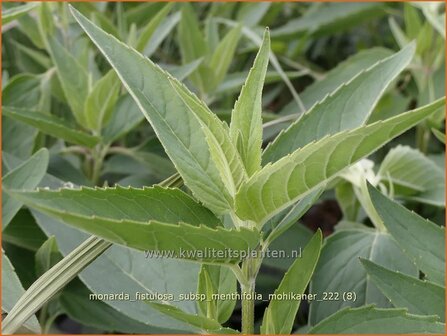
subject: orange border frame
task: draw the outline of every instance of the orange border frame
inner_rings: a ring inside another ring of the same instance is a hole
[[[428,2],[423,0],[417,0],[413,1],[409,0],[373,0],[369,1],[361,0],[325,0],[327,1],[319,0],[272,0],[268,1],[252,0],[226,0],[220,1],[212,0],[210,1],[198,0],[128,0],[124,1],[120,0],[74,0],[70,1],[56,0],[44,0],[43,2],[342,2],[340,3],[347,2]],[[2,8],[2,2],[35,2],[37,1],[25,0],[20,1],[16,0],[8,0],[10,1],[0,0],[0,11]],[[0,192],[2,191],[2,168],[0,164]],[[383,335],[393,335],[398,336],[415,335],[413,334],[380,334]],[[0,94],[0,116],[1,118],[2,95]],[[84,334],[82,335],[95,336],[104,336],[101,334]],[[447,60],[445,60],[445,73],[447,78]],[[71,335],[75,336],[80,334],[52,334],[55,335]],[[184,335],[187,336],[187,334],[165,334],[176,336]],[[0,68],[2,64],[2,54],[0,51]],[[375,334],[361,334],[365,336],[378,336]],[[359,336],[356,334],[341,334],[348,336]],[[1,135],[2,122],[0,117],[0,134]],[[446,2],[442,0],[431,0],[434,2]],[[2,233],[0,229],[0,247],[1,245]],[[0,34],[0,45],[2,45],[2,34]],[[0,71],[0,84],[2,80],[2,71]],[[2,18],[0,14],[0,28],[2,25]],[[0,152],[2,149],[2,142],[0,139]],[[0,289],[0,302],[2,299],[2,292]],[[447,130],[447,117],[444,124]],[[2,322],[0,318],[0,336],[1,334],[1,326]],[[333,335],[340,335],[338,334],[323,334],[328,336]],[[447,289],[447,277],[444,284]],[[447,293],[446,291],[445,301],[447,304]],[[447,308],[446,310],[445,320],[447,320]],[[447,246],[446,244],[445,253],[447,256]],[[446,189],[445,195],[447,200],[447,187]],[[447,169],[445,172],[445,176],[447,179]],[[0,258],[0,268],[2,265],[2,261]],[[445,29],[447,33],[447,24],[446,22]],[[445,161],[447,167],[447,158],[446,156]],[[444,334],[447,335],[447,328]],[[447,227],[447,217],[445,225]],[[2,280],[0,275],[0,285]],[[447,15],[447,6],[445,9]],[[161,334],[152,334],[156,336]],[[446,97],[447,95],[447,87],[446,89]],[[0,201],[2,197],[0,193]],[[0,215],[2,211],[0,207]],[[447,239],[447,231],[445,236]],[[1,163],[2,157],[1,156],[0,161]],[[118,334],[121,335],[127,335],[125,334]],[[134,334],[128,334],[130,336]],[[445,266],[447,267],[447,262]]]

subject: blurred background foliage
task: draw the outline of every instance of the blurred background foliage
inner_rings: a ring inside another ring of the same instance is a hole
[[[223,3],[75,2],[74,6],[106,31],[133,47],[178,78],[207,103],[222,120],[229,121],[231,110],[252,63],[266,25],[271,29],[272,53],[263,96],[264,139],[265,143],[313,105],[359,73],[413,40],[417,41],[417,52],[410,66],[385,93],[372,114],[373,122],[425,104],[445,94],[445,17],[443,3],[269,3]],[[49,148],[51,156],[45,178],[47,186],[57,187],[66,184],[91,186],[98,185],[149,186],[162,180],[176,172],[151,128],[106,61],[91,44],[69,13],[67,3],[2,3],[2,158],[3,176],[43,147]],[[445,113],[441,110],[437,115],[390,143],[370,158],[372,164],[365,171],[383,176],[383,184],[394,188],[395,196],[410,208],[439,224],[444,223],[444,127]],[[87,301],[88,281],[77,279],[39,313],[39,320],[45,331],[70,332],[161,332],[166,330],[148,326],[103,303]],[[41,224],[44,220],[27,209],[21,209],[4,223],[3,246],[24,287],[28,287],[43,270],[59,258],[75,245],[74,240],[45,241],[51,230]],[[272,248],[290,249],[304,245],[319,226],[328,237],[339,227],[357,222],[368,224],[369,220],[356,199],[349,181],[336,181],[333,185],[290,232],[277,240]],[[258,292],[272,293],[292,260],[266,260],[259,278]],[[308,323],[308,306],[302,303],[296,323],[298,329]],[[420,184],[416,175],[421,173],[436,177],[430,188]],[[227,325],[238,328],[240,316],[237,308]],[[416,170],[409,174],[409,166]],[[263,310],[260,302],[259,317]]]

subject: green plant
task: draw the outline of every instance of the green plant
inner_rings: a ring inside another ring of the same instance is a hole
[[[216,299],[215,295],[229,295],[241,288],[241,333],[255,333],[255,293],[265,252],[274,247],[326,190],[334,189],[345,216],[336,233],[327,238],[324,247],[321,230],[308,237],[301,256],[291,262],[264,312],[259,328],[262,334],[288,334],[294,331],[294,320],[309,282],[310,292],[322,297],[329,292],[352,296],[359,284],[364,287],[356,299],[312,301],[308,324],[310,333],[354,333],[417,332],[442,333],[444,329],[444,229],[415,215],[387,197],[442,207],[442,170],[423,153],[400,145],[388,152],[376,173],[365,158],[406,131],[443,110],[446,98],[430,99],[418,108],[389,116],[382,107],[384,93],[411,62],[417,50],[415,43],[406,44],[397,54],[377,48],[357,55],[311,86],[315,93],[300,95],[307,112],[301,116],[284,116],[263,125],[263,87],[272,55],[269,29],[265,30],[259,50],[231,113],[229,125],[217,117],[203,100],[216,95],[230,64],[202,51],[203,37],[179,36],[184,66],[195,65],[187,73],[200,98],[177,78],[139,53],[173,6],[160,7],[137,40],[120,4],[116,6],[119,28],[107,25],[107,18],[96,18],[97,25],[74,8],[69,9],[77,22],[113,69],[98,73],[93,85],[91,73],[61,44],[52,20],[40,21],[40,37],[53,67],[44,73],[53,78],[75,120],[70,124],[50,114],[38,113],[12,95],[13,89],[21,86],[19,77],[6,86],[4,116],[22,126],[26,125],[76,146],[56,148],[60,153],[76,153],[82,158],[79,163],[89,180],[69,184],[47,173],[50,154],[42,148],[24,162],[6,155],[7,174],[3,179],[5,236],[15,237],[7,228],[16,227],[22,205],[26,205],[39,225],[51,237],[35,249],[38,278],[25,292],[5,254],[3,271],[14,287],[3,325],[4,334],[13,333],[23,326],[38,333],[40,328],[34,314],[40,310],[39,321],[46,333],[59,313],[57,303],[62,301],[65,311],[77,317],[81,309],[69,301],[90,291],[95,295],[119,290],[157,292],[180,295],[190,291],[205,299],[184,302],[163,298],[147,299],[130,306],[116,299],[100,306],[117,319],[113,330],[138,333],[170,330],[203,333],[238,333],[236,329],[225,326],[237,304],[236,298]],[[112,154],[123,154],[147,163],[157,177],[168,178],[152,187],[93,187],[103,181]],[[149,130],[155,134],[166,156],[143,151],[143,147],[156,139],[151,139],[133,149],[113,144],[141,121],[141,114],[150,122]],[[183,6],[179,29],[185,34],[184,24],[193,20],[193,34],[201,35],[190,4]],[[227,56],[233,55],[243,27],[237,25],[218,45],[232,45]],[[264,133],[285,122],[291,123],[263,149]],[[161,253],[169,259],[155,260],[145,271],[141,253]],[[58,9],[42,3],[39,7],[41,18],[50,18]],[[349,266],[348,281],[339,281],[336,276],[345,265]],[[101,271],[116,278],[105,284],[97,280]],[[102,329],[112,318],[97,319],[89,323]],[[185,50],[189,40],[200,45],[189,54]],[[70,281],[79,275],[88,288]],[[372,225],[361,224],[363,210]],[[122,122],[124,112],[130,111],[130,123]],[[192,288],[186,281],[197,277],[197,286]],[[97,273],[92,267],[80,272],[94,260]],[[288,293],[299,299],[279,299]],[[133,100],[140,110],[128,109]],[[325,31],[323,22],[313,33]],[[49,105],[40,99],[39,108]],[[121,93],[121,83],[129,94]],[[69,17],[63,8],[61,16]],[[282,28],[276,34],[285,34]],[[249,249],[253,254],[243,255]]]

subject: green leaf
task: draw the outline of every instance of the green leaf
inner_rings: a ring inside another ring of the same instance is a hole
[[[419,150],[411,148],[407,146],[398,145],[398,146],[390,150],[382,162],[379,170],[377,174],[382,181],[392,184],[394,194],[401,196],[408,196],[439,188],[444,189],[445,181],[443,170],[431,160],[422,154]],[[445,206],[445,199],[443,196],[439,201],[439,206]]]
[[[2,179],[2,184],[4,189],[10,188],[28,190],[34,189],[42,179],[48,167],[49,155],[47,149],[41,149],[15,169],[7,173]],[[19,210],[23,203],[11,197],[4,192],[2,192],[2,229],[4,230]]]
[[[153,35],[143,53],[145,55],[149,57],[157,51],[162,42],[169,36],[171,32],[179,22],[181,19],[181,12],[177,11],[166,18],[160,25],[156,30]]]
[[[310,330],[309,334],[410,334],[444,334],[445,330],[445,324],[438,322],[438,318],[434,316],[421,316],[409,314],[403,309],[381,309],[370,306],[359,308],[346,308],[332,315]]]
[[[151,123],[167,153],[184,179],[185,183],[193,192],[197,198],[218,214],[228,212],[232,207],[232,197],[228,188],[232,189],[232,184],[237,186],[243,172],[236,168],[239,164],[236,151],[231,146],[228,133],[223,124],[194,96],[179,83],[146,58],[126,46],[111,36],[104,33],[79,13],[72,9],[75,17],[99,48],[106,56],[135,100],[146,117]],[[222,175],[231,179],[227,185],[222,179]],[[220,160],[215,163],[212,159],[217,156]],[[230,170],[240,176],[231,176]],[[192,110],[190,104],[200,109]],[[229,156],[221,156],[222,152]]]
[[[75,129],[64,120],[54,116],[31,110],[11,107],[6,106],[2,106],[3,115],[7,117],[21,122],[36,128],[43,133],[65,140],[68,142],[91,148],[97,144],[100,139],[85,132]]]
[[[241,89],[246,81],[249,71],[244,71],[242,72],[234,72],[227,75],[223,81],[215,91],[215,95],[219,96],[223,94],[234,93],[239,94]],[[282,80],[284,78],[276,71],[267,71],[264,83],[267,84],[272,83],[276,83]],[[304,75],[303,72],[297,71],[288,71],[283,74],[289,79],[293,79],[301,77]],[[294,101],[290,103],[291,107],[296,110],[296,102]]]
[[[389,301],[372,282],[359,260],[360,257],[373,261],[385,267],[396,270],[414,276],[418,276],[418,271],[411,261],[401,250],[389,234],[380,232],[366,228],[361,224],[357,224],[358,228],[341,229],[327,239],[324,246],[310,286],[310,293],[316,294],[317,298],[322,299],[326,293],[333,293],[332,298],[327,294],[326,300],[319,301],[313,300],[310,305],[309,321],[310,325],[314,325],[346,306],[358,307],[367,304],[375,304],[380,307],[386,308],[390,307]],[[343,293],[355,293],[355,300],[343,300]]]
[[[89,267],[79,274],[80,279],[95,293],[115,293],[117,287],[134,298],[137,292],[142,293],[157,293],[172,294],[176,297],[182,293],[196,292],[197,286],[197,277],[200,264],[190,263],[175,259],[146,256],[145,253],[117,245],[110,246],[106,251],[98,251],[94,259],[95,266]],[[103,301],[127,317],[151,328],[155,326],[170,329],[170,333],[189,332],[197,331],[189,326],[168,317],[151,308],[142,301],[111,300]],[[88,235],[63,223],[36,211],[31,210],[33,216],[46,235],[56,237],[61,253],[65,256],[69,255],[71,251],[88,239]],[[55,188],[62,186],[64,182],[48,174],[41,181],[41,187],[49,186]],[[195,305],[192,301],[179,301],[174,304],[189,312],[197,312]],[[22,161],[4,153],[3,157],[5,165],[10,169],[18,165]],[[106,281],[101,281],[105,273],[115,275]],[[182,278],[178,277],[179,272],[184,276]],[[171,183],[176,181],[171,179]]]
[[[272,4],[273,3],[267,2],[261,2],[257,3],[241,3],[239,9],[237,13],[237,20],[241,22],[247,26],[252,27],[258,24],[261,19],[265,16]]]
[[[290,226],[294,224],[309,210],[312,205],[314,205],[323,192],[325,188],[320,188],[315,190],[291,206],[287,208],[277,215],[272,218],[265,224],[264,229],[267,230],[271,228],[271,230],[268,236],[268,240],[271,242],[288,230]]]
[[[210,152],[212,158],[214,163],[218,169],[225,186],[232,199],[237,189],[246,178],[246,174],[240,156],[231,140],[229,130],[227,124],[223,122],[201,101],[182,84],[170,78],[173,87],[174,87],[191,113],[195,113],[202,126]]]
[[[85,104],[84,111],[86,123],[86,127],[98,133],[110,119],[118,97],[120,87],[118,79],[114,71],[110,70],[107,74],[97,81],[88,95]]]
[[[228,328],[224,328],[216,321],[203,316],[190,314],[186,313],[180,309],[174,306],[166,304],[162,304],[153,302],[149,302],[147,303],[161,312],[176,319],[184,322],[196,327],[200,329],[202,334],[234,334],[239,332]]]
[[[372,187],[368,186],[369,191],[372,203],[387,229],[402,249],[412,260],[422,272],[424,272],[428,279],[443,286],[445,279],[445,228],[437,225],[423,218],[388,198]]]
[[[438,130],[433,128],[432,131],[434,135],[441,143],[445,144],[446,140],[446,134],[441,132],[441,131]]]
[[[87,326],[113,333],[159,334],[164,334],[173,333],[173,329],[164,329],[146,325],[131,318],[126,316],[103,302],[98,300],[90,300],[89,298],[92,293],[79,280],[75,280],[66,286],[58,299],[64,312],[72,319]]]
[[[212,83],[210,87],[206,89],[209,91],[213,91],[222,81],[225,77],[228,71],[235,54],[236,48],[241,36],[241,27],[239,26],[229,31],[226,35],[220,42],[210,57],[209,62],[209,66],[212,70],[214,74]]]
[[[318,140],[329,134],[335,134],[339,132],[359,127],[365,124],[378,101],[392,81],[410,63],[415,51],[415,45],[411,44],[397,53],[378,62],[360,73],[348,82],[342,85],[315,105],[300,118],[278,136],[266,149],[263,154],[263,163],[274,162],[297,149],[304,146],[312,141]]]
[[[88,95],[90,85],[89,76],[87,72],[67,49],[57,41],[54,37],[50,36],[48,39],[48,46],[51,57],[56,67],[58,76],[68,104],[70,107],[75,118],[80,125],[86,125],[87,123],[84,111],[84,104]]]
[[[6,106],[14,106],[22,108],[27,108],[34,109],[40,104],[42,95],[40,89],[41,77],[27,74],[19,74],[11,79],[2,91],[2,104]],[[3,121],[2,130],[2,150],[15,155],[23,159],[27,159],[32,153],[34,147],[34,143],[38,132],[35,128],[25,125],[23,123],[12,120],[7,121],[2,117]],[[8,127],[4,127],[7,123]]]
[[[117,188],[93,189],[88,188],[74,189],[61,189],[57,191],[40,190],[36,192],[29,192],[9,191],[16,197],[32,207],[63,221],[68,224],[113,242],[141,250],[165,251],[172,254],[172,257],[211,262],[236,262],[240,260],[239,256],[234,256],[225,255],[221,258],[209,253],[210,249],[222,250],[226,249],[237,250],[245,250],[256,246],[259,238],[257,231],[243,228],[239,230],[228,230],[218,225],[219,221],[211,212],[197,203],[191,198],[178,189],[168,189],[157,187],[139,189],[116,187]],[[148,200],[152,206],[147,208]]]
[[[55,237],[51,235],[51,237],[47,239],[37,251],[35,255],[35,261],[36,273],[38,277],[42,276],[46,272],[63,258],[59,252],[59,251]]]
[[[52,67],[51,60],[43,53],[35,50],[15,41],[13,41],[14,46],[20,51],[45,69],[48,69]]]
[[[335,190],[336,192],[336,198],[338,203],[341,208],[343,215],[343,219],[346,221],[355,221],[357,220],[360,204],[358,200],[354,190],[354,186],[350,183],[346,181],[341,181],[337,186]]]
[[[359,23],[363,23],[367,20],[384,14],[383,4],[375,3],[326,3],[320,4],[312,9],[307,11],[305,15],[297,19],[290,20],[284,25],[275,29],[272,33],[272,37],[281,37],[296,34],[301,34],[308,33],[314,35],[334,34],[334,32],[346,29]]]
[[[278,288],[275,290],[274,295],[288,295],[292,293],[296,295],[302,295],[304,292],[312,276],[320,254],[322,239],[322,232],[319,230],[310,241],[305,248],[301,257],[296,259],[284,276]],[[265,311],[261,329],[261,334],[290,334],[294,323],[295,316],[302,300],[290,300],[272,299]]]
[[[376,285],[391,302],[396,308],[407,308],[409,313],[421,315],[438,315],[443,322],[445,318],[445,288],[430,282],[424,281],[417,278],[406,275],[390,270],[367,260],[360,259],[368,274]]]
[[[24,4],[16,6],[6,9],[2,10],[1,16],[2,18],[2,25],[4,25],[14,20],[19,18],[35,8],[39,6],[39,3],[26,3],[28,4]]]
[[[45,48],[44,43],[40,34],[37,24],[36,20],[29,15],[24,15],[19,18],[18,23],[18,29],[28,37],[32,43],[40,49],[44,49]]]
[[[203,61],[203,57],[192,62],[183,65],[177,66],[164,65],[164,69],[166,69],[172,76],[180,81],[182,81],[189,76],[192,72],[196,70]]]
[[[224,294],[237,293],[237,280],[230,268],[223,266],[207,265],[203,264],[199,273],[198,294],[206,294],[207,299],[205,301],[199,300],[197,303],[203,315],[216,320],[220,323],[226,322],[232,314],[236,304],[236,299],[212,300],[212,295],[215,294],[219,295]]]
[[[34,219],[28,210],[22,209],[17,213],[11,221],[9,225],[2,231],[2,241],[5,243],[11,244],[34,252],[38,250],[41,245],[45,242],[46,238],[45,234],[42,231],[37,225]]]
[[[418,35],[422,28],[423,24],[418,12],[412,4],[406,3],[404,5],[404,17],[406,32],[409,39],[413,39],[417,38]]]
[[[2,330],[3,334],[9,334],[13,333],[36,312],[56,293],[107,248],[110,244],[102,240],[95,237],[91,237],[77,248],[65,258],[32,284],[28,289],[19,299],[2,323]]]
[[[205,38],[200,30],[199,23],[190,3],[184,3],[182,9],[180,22],[178,26],[178,42],[183,64],[187,64],[208,54],[208,47]],[[199,90],[201,92],[207,92],[207,82],[211,79],[206,75],[212,75],[209,69],[202,65],[199,69],[191,74],[190,79]]]
[[[13,266],[7,257],[2,249],[2,311],[9,313],[16,303],[25,292],[25,291],[15,271]],[[33,333],[39,334],[41,331],[40,326],[37,319],[35,315],[31,314],[29,319],[24,320],[23,327],[24,327]],[[5,323],[3,319],[2,328],[2,333],[5,334]],[[19,327],[23,325],[19,325]]]
[[[119,98],[116,104],[110,120],[109,122],[102,131],[102,134],[104,138],[104,142],[111,143],[125,135],[137,126],[144,120],[144,116],[141,112],[137,104],[129,94],[125,94]]]
[[[166,17],[172,8],[174,4],[168,3],[159,11],[154,15],[148,23],[143,29],[139,36],[138,40],[137,40],[135,49],[140,52],[143,52],[152,36],[161,23]]]
[[[360,73],[373,66],[378,62],[388,57],[392,56],[393,52],[391,50],[379,47],[375,47],[369,49],[363,50],[341,62],[337,66],[326,73],[322,79],[316,81],[307,87],[305,89],[300,95],[306,110],[310,109],[314,104],[324,99],[326,95],[330,94],[345,83],[349,82]],[[279,114],[288,114],[297,113],[296,102],[291,102],[284,107]]]
[[[136,293],[155,293],[172,294],[176,297],[182,293],[196,292],[197,284],[197,276],[200,265],[176,259],[151,257],[142,252],[117,245],[112,245],[103,253],[97,255],[93,265],[79,274],[81,281],[94,293],[116,293],[118,288],[125,293],[129,293],[131,298],[136,297]],[[132,319],[149,327],[153,326],[171,329],[171,333],[177,331],[190,332],[196,331],[183,323],[179,322],[160,313],[143,302],[139,300],[132,302],[128,300],[104,300],[105,304],[120,312],[128,318]],[[67,255],[87,238],[88,235],[63,223],[52,218],[32,210],[36,220],[48,236],[55,235],[63,255]],[[190,312],[196,312],[195,303],[188,301],[175,302],[178,307]],[[100,281],[105,274],[114,274],[106,281]],[[183,274],[181,279],[177,274]]]
[[[261,224],[280,211],[304,196],[316,187],[320,186],[347,167],[378,149],[384,144],[415,125],[436,111],[445,104],[445,99],[443,98],[429,105],[404,113],[392,118],[331,136],[309,144],[276,162],[266,166],[243,184],[236,195],[236,213],[241,219],[254,221]]]
[[[270,39],[268,30],[266,30],[262,45],[255,59],[253,67],[250,71],[238,99],[235,104],[230,125],[230,133],[232,141],[236,145],[241,157],[248,175],[252,175],[261,168],[262,123],[262,92],[268,64],[269,60],[270,46]]]

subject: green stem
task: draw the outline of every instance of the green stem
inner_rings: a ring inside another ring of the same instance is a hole
[[[242,299],[242,334],[254,334],[254,293],[255,287],[254,282],[250,282],[247,286],[241,285]]]
[[[262,253],[258,253],[257,256],[250,257],[243,261],[242,266],[242,272],[246,280],[244,283],[240,283],[241,288],[242,300],[242,334],[254,334],[254,318],[255,296],[255,288],[256,278],[260,267],[262,263]],[[256,252],[260,252],[259,250]]]
[[[98,183],[102,168],[103,162],[105,157],[108,152],[109,147],[108,145],[104,146],[100,145],[94,150],[93,157],[93,163],[91,179],[92,181],[95,185]]]
[[[377,229],[382,232],[386,232],[386,228],[381,218],[374,207],[369,194],[367,186],[367,182],[366,178],[363,178],[360,187],[355,187],[354,190],[359,201],[363,208],[375,227]]]
[[[417,147],[422,153],[426,154],[428,150],[428,146],[430,138],[430,131],[426,125],[425,124],[421,124],[416,126],[416,137]]]

